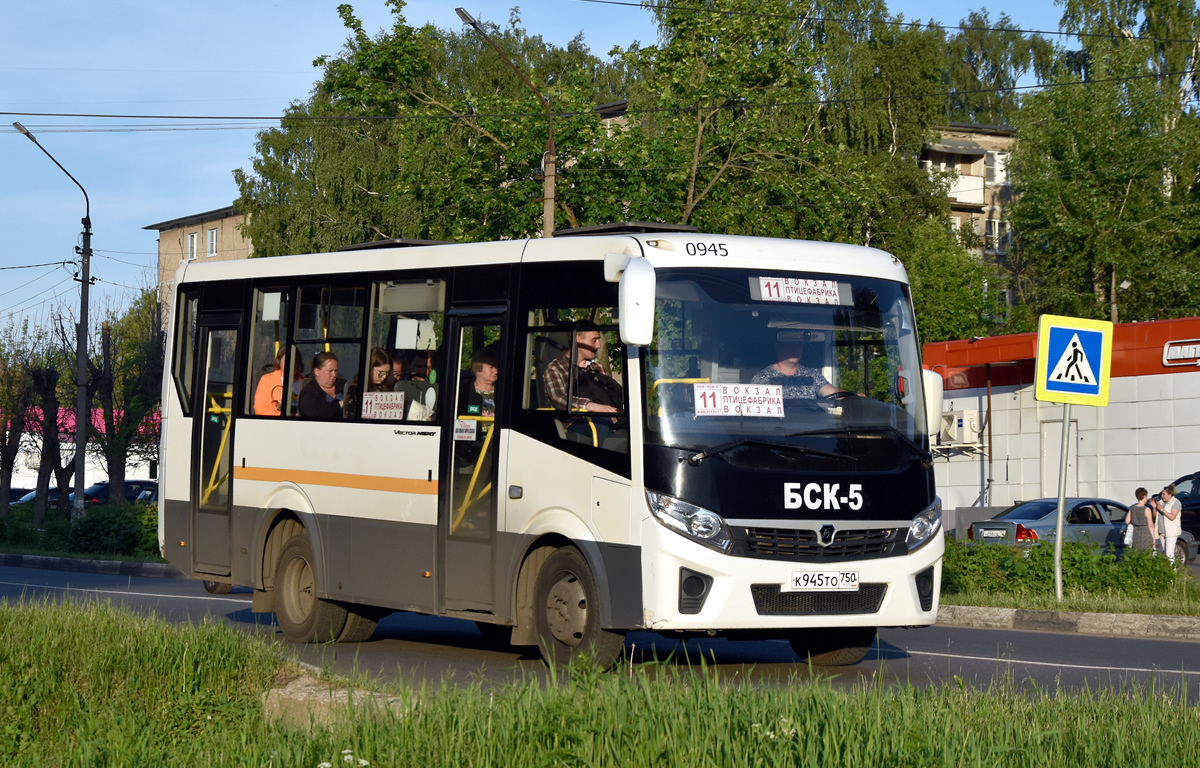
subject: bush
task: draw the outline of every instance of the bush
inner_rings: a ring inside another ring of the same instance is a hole
[[[39,529],[33,526],[31,504],[14,507],[7,518],[0,519],[0,544],[50,552],[96,555],[146,557],[159,555],[158,538],[157,506],[150,503],[136,503],[120,508],[107,505],[88,506],[82,519],[75,521],[46,518]]]
[[[141,537],[140,522],[135,510],[130,507],[117,507],[106,505],[97,505],[87,509],[85,517],[75,522],[71,535],[68,551],[75,553],[121,555],[132,555],[136,549]]]
[[[1054,546],[1048,543],[1030,546],[1007,546],[996,544],[971,545],[947,538],[943,572],[943,594],[953,594],[979,591],[1018,596],[1049,594],[1054,592]],[[1154,597],[1167,593],[1178,573],[1171,562],[1150,552],[1129,550],[1118,557],[1095,546],[1076,542],[1064,542],[1062,560],[1063,580],[1074,588],[1093,594],[1114,593],[1134,597]]]

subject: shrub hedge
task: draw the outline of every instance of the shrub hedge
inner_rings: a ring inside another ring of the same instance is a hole
[[[135,503],[122,507],[99,505],[85,507],[85,517],[72,522],[59,519],[45,520],[40,527],[35,527],[32,518],[32,505],[19,505],[10,507],[10,515],[0,519],[0,545],[43,550],[47,552],[138,557],[150,557],[159,555],[157,532],[157,506],[152,503]]]
[[[943,571],[942,594],[953,594],[979,591],[1018,596],[1054,594],[1054,547],[1050,544],[1026,546],[1008,546],[997,544],[969,544],[947,537]],[[1176,568],[1167,559],[1145,551],[1125,551],[1120,556],[1080,542],[1064,542],[1062,560],[1064,581],[1089,593],[1118,593],[1133,597],[1154,597],[1167,593],[1177,576]]]

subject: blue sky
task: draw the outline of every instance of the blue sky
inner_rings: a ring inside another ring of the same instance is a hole
[[[333,0],[211,0],[201,4],[156,0],[109,0],[92,4],[69,0],[7,3],[0,20],[0,200],[0,323],[15,313],[46,323],[54,306],[75,312],[79,302],[73,267],[12,268],[75,260],[85,202],[78,188],[11,124],[21,121],[89,193],[93,232],[93,317],[106,306],[124,307],[133,291],[156,282],[156,232],[142,230],[145,225],[231,205],[238,192],[231,171],[250,167],[256,129],[244,127],[147,131],[127,130],[146,121],[39,116],[31,113],[230,116],[280,114],[291,101],[306,98],[318,74],[310,62],[321,54],[336,54],[347,39]],[[654,41],[655,31],[644,9],[572,0],[527,0],[520,4],[524,28],[562,46],[581,31],[592,51],[603,56],[615,45]],[[411,0],[403,13],[410,24],[429,22],[446,29],[462,26],[452,8],[460,3],[478,19],[504,25],[516,0]],[[1056,30],[1061,9],[1044,1],[1018,0],[1004,6],[1015,23],[1026,29]],[[970,6],[949,12],[945,3],[905,0],[888,6],[908,18],[956,24]],[[382,0],[352,2],[369,32],[391,26],[391,16]]]

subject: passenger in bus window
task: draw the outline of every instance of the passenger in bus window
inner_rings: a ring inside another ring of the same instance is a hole
[[[322,419],[338,419],[343,417],[342,395],[344,380],[338,377],[338,357],[331,352],[320,352],[313,357],[310,380],[300,390],[298,410],[300,417]]]
[[[412,421],[431,421],[435,419],[437,390],[435,386],[436,376],[434,350],[423,350],[416,353],[411,359],[406,378],[394,384],[393,389],[405,393],[405,419]]]
[[[286,347],[280,346],[272,370],[260,377],[255,389],[253,409],[256,416],[281,416],[283,385],[283,370]]]
[[[556,409],[599,414],[618,413],[623,402],[623,388],[607,372],[597,358],[603,336],[599,330],[582,330],[575,333],[574,356],[570,350],[547,366],[543,376],[547,398]],[[604,418],[567,420],[567,430],[600,442],[613,430],[619,418],[615,417]],[[575,381],[575,395],[567,408],[572,376]]]
[[[806,343],[820,338],[820,332],[808,330],[782,330],[777,332],[775,344],[777,362],[762,369],[751,378],[750,384],[781,385],[783,399],[814,399],[837,391],[818,369],[806,365],[803,360]]]
[[[499,358],[494,346],[489,345],[474,351],[471,360],[471,371],[475,376],[464,381],[460,390],[459,406],[460,415],[477,416],[492,419],[495,415],[495,390],[499,375]]]
[[[394,350],[390,356],[391,361],[390,370],[390,374],[388,382],[388,389],[393,388],[396,383],[404,379],[404,366],[403,353],[399,350]]]
[[[376,347],[371,350],[369,361],[367,391],[372,392],[392,391],[391,372],[391,360],[389,355],[381,348]],[[347,388],[344,404],[344,409],[347,416],[351,416],[357,414],[360,389],[357,373]]]

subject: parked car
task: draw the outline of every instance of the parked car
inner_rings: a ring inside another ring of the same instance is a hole
[[[88,487],[84,491],[85,504],[103,504],[109,502],[109,481],[101,481]],[[148,488],[157,489],[157,480],[133,480],[127,479],[125,483],[124,494],[127,501],[132,502],[138,499],[141,493]],[[71,493],[69,497],[70,503],[74,503],[75,494]]]
[[[1057,498],[1044,498],[1018,503],[990,519],[974,523],[968,530],[968,539],[978,543],[1031,544],[1054,540],[1056,524]],[[1112,551],[1123,550],[1124,521],[1128,506],[1102,497],[1066,498],[1064,513],[1064,541],[1092,542]],[[1197,555],[1197,539],[1186,531],[1177,544],[1175,557],[1189,563]]]
[[[152,487],[148,487],[141,491],[137,498],[137,501],[142,502],[157,502],[158,498],[158,494],[157,483]]]
[[[37,494],[36,489],[28,492],[12,504],[30,504],[34,502]],[[50,488],[48,491],[48,504],[51,505],[57,504],[58,500],[58,492],[57,488]]]
[[[23,488],[10,488],[10,496],[9,503],[11,504],[19,502],[21,498],[33,491],[33,489]]]
[[[1183,531],[1191,534],[1193,538],[1200,540],[1200,471],[1180,478],[1174,482],[1176,489],[1176,497],[1179,501],[1181,506],[1181,524]],[[1159,498],[1161,494],[1155,493],[1155,498]]]

